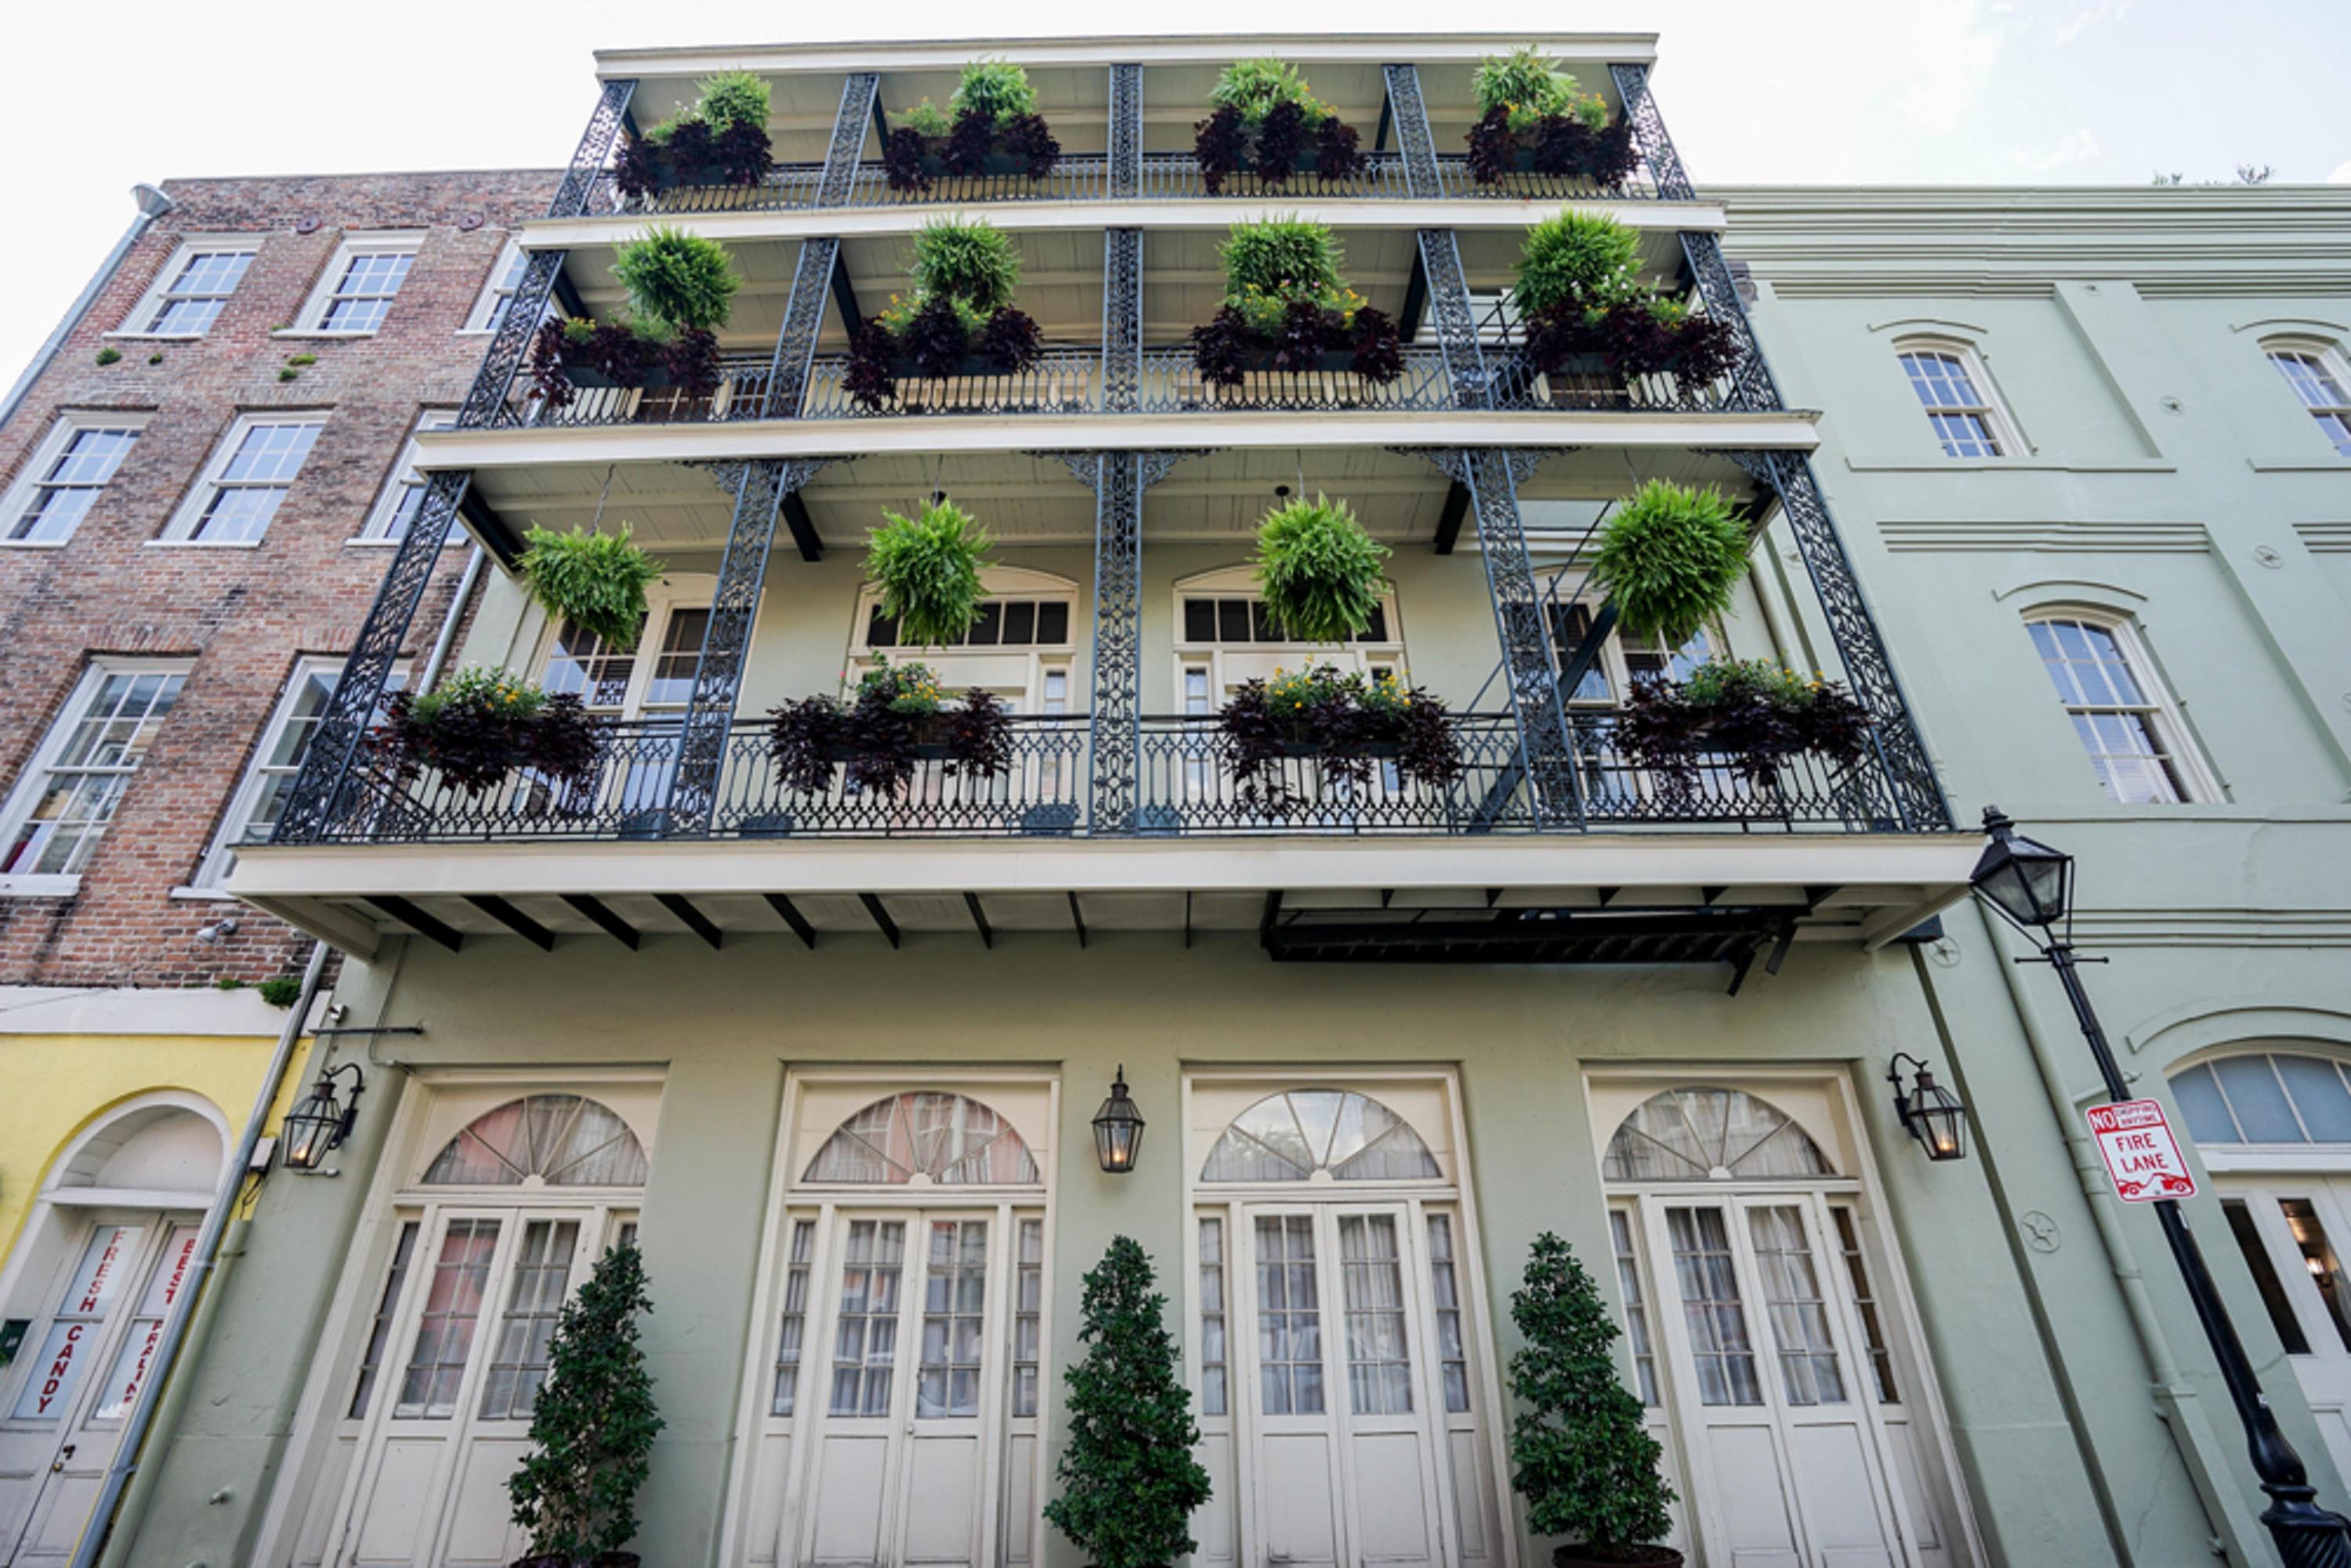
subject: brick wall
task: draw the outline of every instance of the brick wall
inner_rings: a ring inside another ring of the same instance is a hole
[[[70,898],[0,897],[0,984],[181,986],[272,977],[298,965],[308,939],[246,907],[171,896],[196,874],[298,657],[347,653],[389,560],[385,547],[352,547],[422,408],[461,403],[487,340],[461,332],[512,224],[543,214],[559,175],[537,171],[172,182],[164,187],[179,204],[134,246],[110,285],[0,434],[0,486],[12,482],[64,410],[140,410],[151,415],[134,449],[64,549],[0,549],[0,793],[14,788],[94,654],[135,653],[187,657],[193,670]],[[240,413],[320,410],[325,428],[256,549],[152,547]],[[422,247],[380,333],[348,340],[271,337],[296,317],[347,230],[422,230]],[[205,337],[194,341],[110,340],[188,233],[235,233],[259,240],[250,268]],[[465,551],[450,548],[412,630],[412,659],[427,653],[453,596]],[[218,946],[196,942],[194,932],[228,915],[241,929]],[[294,354],[317,356],[290,381],[279,376]],[[110,342],[122,357],[98,364]]]

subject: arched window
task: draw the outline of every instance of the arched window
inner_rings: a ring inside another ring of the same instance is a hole
[[[638,1186],[646,1181],[647,1160],[639,1140],[619,1115],[597,1102],[571,1093],[535,1094],[507,1103],[476,1119],[447,1144],[427,1168],[423,1181],[430,1186]]]
[[[2262,345],[2267,357],[2339,454],[2351,457],[2351,374],[2346,372],[2337,347],[2318,340],[2270,340]]]
[[[2286,1052],[2240,1054],[2190,1067],[2171,1077],[2170,1086],[2193,1138],[2199,1145],[2262,1144],[2272,1145],[2351,1144],[2351,1085],[2343,1064],[2328,1057]]]
[[[1034,1160],[1017,1131],[991,1107],[967,1096],[940,1092],[906,1092],[873,1103],[842,1124],[820,1149],[802,1179],[810,1182],[867,1185],[907,1185],[919,1175],[939,1185],[1034,1185],[1041,1179]]]
[[[1261,1100],[1232,1121],[1211,1151],[1201,1175],[1204,1182],[1307,1182],[1320,1171],[1337,1181],[1373,1181],[1440,1178],[1443,1173],[1423,1140],[1404,1119],[1380,1102],[1354,1091],[1311,1089],[1278,1093]]]
[[[2106,794],[2120,804],[2173,803],[2213,796],[2170,694],[2163,688],[2134,626],[2122,617],[2079,608],[2036,612],[2027,622],[2035,648]]]
[[[1816,1143],[1791,1116],[1768,1102],[1739,1090],[1693,1085],[1662,1092],[1637,1106],[1613,1135],[1604,1157],[1604,1175],[1610,1180],[1779,1179],[1833,1176],[1837,1174]]]
[[[1898,361],[1946,455],[1954,457],[1997,457],[2008,454],[2015,444],[1982,363],[1970,345],[1958,340],[1908,339],[1895,344]]]

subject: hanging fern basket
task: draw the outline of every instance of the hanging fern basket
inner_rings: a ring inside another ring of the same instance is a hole
[[[1318,494],[1314,500],[1294,499],[1269,513],[1260,523],[1253,568],[1268,612],[1290,641],[1340,643],[1367,630],[1385,590],[1384,570],[1390,550],[1371,538],[1346,503]]]
[[[1736,589],[1747,568],[1750,530],[1718,488],[1701,490],[1653,479],[1614,509],[1603,526],[1590,580],[1593,585],[1611,597],[1624,633],[1678,648],[1730,608]]]
[[[979,617],[988,536],[972,516],[942,496],[914,517],[884,512],[885,523],[870,533],[866,580],[879,591],[883,613],[897,622],[902,645],[934,646],[958,643]]]
[[[534,525],[526,534],[528,549],[520,559],[520,570],[534,599],[558,622],[568,622],[614,649],[633,648],[648,614],[647,589],[664,574],[666,565],[630,541],[630,527],[624,523],[615,534],[577,528],[564,535]]]

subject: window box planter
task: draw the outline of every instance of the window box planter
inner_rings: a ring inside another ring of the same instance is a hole
[[[1042,119],[1030,114],[991,131],[970,123],[968,116],[958,116],[956,130],[946,135],[931,135],[904,125],[892,130],[883,146],[884,174],[889,189],[904,193],[926,193],[942,179],[1027,177],[1032,180],[1049,177],[1059,162],[1060,145]]]
[[[935,676],[923,665],[905,665],[872,671],[861,679],[854,697],[848,704],[825,695],[781,705],[770,712],[769,749],[778,784],[787,790],[821,798],[832,789],[837,770],[847,788],[893,799],[904,794],[919,765],[935,762],[946,774],[993,779],[1010,769],[1010,720],[1001,701],[977,688],[951,706],[941,702]]]
[[[1639,168],[1640,159],[1629,122],[1620,120],[1598,131],[1571,115],[1546,115],[1524,129],[1513,131],[1504,110],[1489,111],[1468,134],[1468,161],[1474,181],[1480,186],[1495,185],[1512,173],[1585,180],[1604,190],[1619,190]]]
[[[1658,774],[1675,789],[1687,790],[1704,768],[1725,768],[1759,786],[1772,784],[1783,766],[1802,757],[1815,756],[1834,766],[1849,767],[1864,756],[1869,737],[1866,714],[1842,685],[1817,678],[1808,682],[1795,673],[1760,660],[1709,662],[1685,682],[1638,682],[1614,727],[1614,740],[1632,762]]]
[[[1392,677],[1376,684],[1327,665],[1241,686],[1218,713],[1222,754],[1244,806],[1273,816],[1294,811],[1316,803],[1292,787],[1287,762],[1310,759],[1320,763],[1323,787],[1343,783],[1368,787],[1375,762],[1392,762],[1407,781],[1438,789],[1456,782],[1462,771],[1453,721],[1441,702],[1420,688],[1406,688]]]
[[[533,341],[529,367],[534,390],[550,408],[568,407],[577,390],[677,388],[695,397],[710,397],[716,392],[723,380],[716,338],[712,332],[697,329],[682,330],[665,338],[640,333],[625,324],[578,320],[544,323]]]

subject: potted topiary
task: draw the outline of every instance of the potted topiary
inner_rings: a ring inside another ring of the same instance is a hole
[[[1709,385],[1730,370],[1736,359],[1736,340],[1725,323],[1647,287],[1640,277],[1640,241],[1636,232],[1607,216],[1567,209],[1530,229],[1523,243],[1513,298],[1523,333],[1525,357],[1533,369],[1552,377],[1618,378],[1671,372],[1687,392]]]
[[[936,674],[922,664],[883,664],[862,674],[849,703],[823,695],[779,705],[770,712],[769,751],[780,786],[804,795],[820,795],[830,788],[835,768],[843,768],[849,788],[894,800],[906,789],[920,762],[937,762],[943,776],[999,777],[1010,769],[1011,740],[1008,709],[988,691],[973,687],[953,707],[945,703]]]
[[[1263,815],[1282,815],[1309,803],[1291,786],[1284,760],[1316,758],[1326,782],[1345,780],[1359,788],[1370,785],[1374,761],[1392,761],[1405,780],[1439,789],[1455,782],[1462,772],[1452,718],[1442,701],[1395,674],[1374,679],[1328,664],[1242,684],[1218,712],[1221,749],[1242,803]]]
[[[1251,372],[1345,371],[1384,385],[1402,374],[1402,347],[1395,323],[1346,285],[1341,271],[1344,254],[1336,234],[1326,225],[1290,219],[1269,219],[1234,225],[1218,250],[1226,270],[1226,296],[1215,319],[1192,332],[1195,362],[1205,382],[1219,388],[1239,387]]]
[[[638,1568],[640,1555],[623,1549],[637,1533],[634,1496],[649,1474],[652,1446],[663,1427],[638,1339],[637,1318],[652,1310],[639,1249],[632,1244],[608,1248],[579,1291],[561,1309],[548,1352],[547,1377],[532,1406],[531,1448],[508,1481],[514,1521],[528,1532],[528,1551],[512,1568]]]
[[[701,79],[697,102],[642,135],[624,136],[614,167],[614,186],[624,197],[643,199],[682,186],[753,186],[764,179],[774,164],[767,131],[770,99],[769,85],[762,77],[731,70]]]
[[[1690,790],[1701,766],[1727,767],[1758,787],[1771,785],[1786,761],[1808,753],[1847,767],[1861,758],[1868,741],[1867,715],[1844,687],[1816,673],[1811,680],[1766,658],[1743,661],[1714,659],[1698,665],[1685,681],[1645,680],[1635,684],[1614,728],[1617,744],[1635,764],[1659,775],[1676,790]]]
[[[1576,79],[1530,45],[1507,53],[1483,58],[1473,78],[1481,118],[1468,133],[1468,163],[1477,184],[1495,186],[1511,173],[1531,172],[1589,180],[1605,190],[1619,190],[1640,162],[1628,120],[1612,120],[1603,98],[1581,92]]]
[[[434,770],[442,781],[476,797],[501,782],[516,768],[527,768],[554,782],[577,787],[593,779],[601,756],[601,730],[574,694],[551,695],[497,669],[468,665],[428,693],[396,692],[388,699],[386,719],[371,732],[371,744],[402,782]]]
[[[666,565],[631,541],[631,527],[624,522],[615,535],[577,528],[564,535],[533,525],[525,534],[528,547],[517,564],[533,598],[558,622],[569,622],[615,649],[634,648],[647,613],[646,590],[664,574]]]
[[[1750,532],[1718,488],[1698,489],[1653,479],[1612,510],[1603,525],[1587,586],[1606,594],[1624,633],[1678,648],[1729,608],[1737,585],[1746,571]]]
[[[1274,57],[1237,61],[1224,68],[1210,94],[1212,115],[1196,125],[1196,156],[1207,192],[1217,195],[1228,176],[1247,169],[1266,184],[1280,185],[1299,170],[1312,172],[1324,183],[1358,176],[1369,162],[1360,149],[1360,134],[1313,97],[1300,70]]]
[[[980,60],[967,63],[946,112],[926,99],[901,113],[883,144],[885,178],[893,191],[927,193],[939,176],[1024,175],[1033,180],[1050,174],[1061,150],[1046,121],[1037,112],[1037,96],[1023,68],[1002,60]]]
[[[643,235],[616,246],[612,271],[629,294],[628,319],[611,323],[582,318],[544,323],[534,340],[531,365],[535,389],[555,407],[568,405],[574,387],[677,388],[695,397],[710,396],[720,382],[720,361],[715,329],[726,324],[739,283],[726,250],[717,242],[674,228],[653,225]]]
[[[843,384],[858,406],[879,413],[896,396],[900,380],[932,380],[1021,371],[1034,363],[1041,350],[1036,321],[1011,304],[1020,276],[1020,259],[1011,238],[984,221],[940,217],[924,225],[914,236],[908,266],[914,287],[911,298],[903,301],[893,294],[890,307],[863,327],[853,340]]]
[[[1119,1235],[1084,1281],[1079,1341],[1087,1347],[1083,1359],[1064,1372],[1068,1391],[1066,1441],[1055,1472],[1061,1492],[1044,1506],[1043,1514],[1080,1550],[1092,1568],[1167,1568],[1196,1549],[1188,1518],[1212,1498],[1211,1478],[1193,1455],[1200,1437],[1179,1372],[1176,1343],[1164,1324],[1166,1298],[1155,1291],[1150,1259],[1134,1239]]]
[[[1528,1527],[1537,1535],[1572,1537],[1552,1554],[1555,1568],[1635,1564],[1678,1568],[1682,1553],[1656,1542],[1671,1531],[1673,1490],[1661,1475],[1661,1446],[1646,1431],[1642,1405],[1622,1383],[1610,1345],[1622,1333],[1591,1277],[1563,1240],[1547,1231],[1534,1241],[1523,1284],[1512,1296],[1511,1316],[1524,1342],[1510,1362],[1512,1393],[1522,1407],[1513,1419],[1510,1441],[1513,1488],[1528,1500]]]

